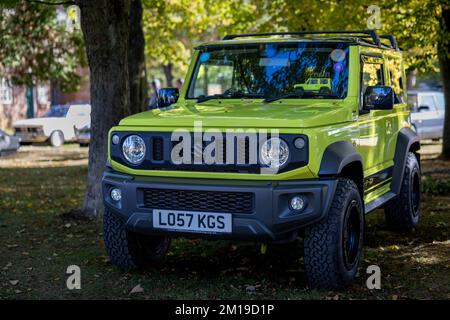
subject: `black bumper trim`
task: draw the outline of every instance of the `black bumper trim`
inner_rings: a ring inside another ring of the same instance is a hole
[[[166,178],[134,176],[126,175],[112,171],[106,171],[103,176],[103,198],[106,209],[111,211],[122,217],[126,222],[127,228],[131,231],[148,234],[220,239],[280,241],[290,238],[300,229],[321,219],[327,214],[335,191],[337,180],[331,179],[320,179],[296,181],[245,181],[201,179]],[[253,213],[247,214],[233,213],[233,232],[229,234],[210,234],[169,231],[153,228],[152,213],[154,208],[145,208],[140,189],[153,188],[184,190],[230,192],[250,192],[254,194],[255,204]],[[300,194],[306,198],[307,206],[301,213],[295,213],[290,209],[288,203],[293,194]],[[110,197],[109,193],[112,187],[120,187],[122,192],[122,200],[118,203],[114,202]]]

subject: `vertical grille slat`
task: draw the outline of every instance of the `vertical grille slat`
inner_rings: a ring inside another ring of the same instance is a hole
[[[153,151],[152,156],[153,160],[158,161],[162,161],[164,158],[164,147],[163,138],[161,137],[153,137],[152,142],[152,149]]]

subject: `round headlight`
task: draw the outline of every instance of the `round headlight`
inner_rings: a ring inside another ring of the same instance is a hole
[[[122,148],[123,154],[126,160],[132,164],[138,164],[142,162],[145,156],[146,150],[145,144],[143,139],[140,137],[136,135],[132,135],[128,137],[127,137],[123,143]]]
[[[262,146],[260,151],[260,155],[262,163],[272,168],[276,168],[284,166],[287,162],[289,157],[289,148],[286,142],[279,138],[270,138],[264,142]]]

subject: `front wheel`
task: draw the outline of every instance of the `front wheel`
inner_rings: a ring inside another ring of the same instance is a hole
[[[389,227],[394,230],[403,232],[412,230],[418,225],[420,214],[420,203],[421,181],[421,177],[419,163],[414,153],[409,152],[407,156],[401,187],[400,194],[388,203],[384,209],[386,221]]]
[[[64,135],[60,130],[52,132],[52,133],[49,140],[52,147],[59,147],[63,145],[64,143]]]
[[[169,238],[163,237],[151,236],[134,233],[127,230],[124,221],[118,216],[108,210],[105,210],[104,217],[103,233],[105,246],[107,252],[113,264],[123,269],[134,269],[147,266],[157,262],[163,259],[168,249],[170,242]]]
[[[306,273],[309,284],[313,287],[325,289],[338,289],[343,288],[351,284],[357,274],[360,263],[362,259],[362,252],[364,228],[364,212],[361,197],[358,189],[356,185],[352,180],[346,179],[339,179],[331,206],[328,213],[327,217],[315,224],[305,229],[304,248],[304,258]]]

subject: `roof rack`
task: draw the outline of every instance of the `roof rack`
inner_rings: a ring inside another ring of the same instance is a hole
[[[390,41],[391,47],[392,49],[399,50],[399,48],[396,39],[391,35],[378,35],[376,30],[344,30],[346,31],[338,30],[333,30],[329,31],[310,31],[288,32],[257,33],[237,34],[232,34],[224,36],[223,40],[231,40],[237,38],[247,37],[270,36],[298,36],[309,35],[336,34],[353,35],[359,38],[366,38],[370,37],[373,43],[371,44],[381,47],[381,39],[386,39]]]

